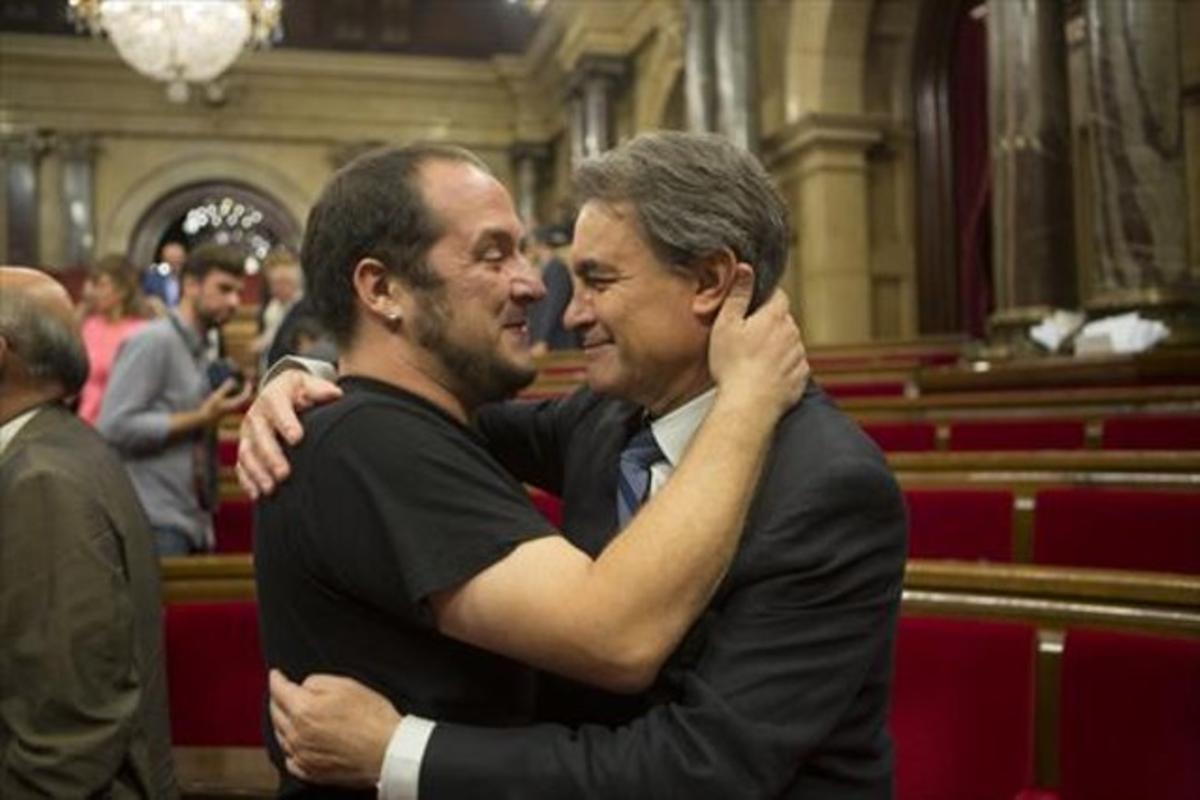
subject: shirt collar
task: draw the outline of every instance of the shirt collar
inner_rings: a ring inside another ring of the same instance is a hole
[[[654,437],[665,458],[673,467],[678,464],[691,440],[711,409],[716,397],[715,387],[697,396],[680,407],[651,422],[651,429]]]
[[[41,410],[42,406],[38,405],[22,413],[0,426],[0,456],[6,451],[10,443],[18,434],[25,425]]]

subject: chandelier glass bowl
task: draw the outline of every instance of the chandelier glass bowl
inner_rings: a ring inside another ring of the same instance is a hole
[[[209,84],[223,74],[245,48],[268,46],[278,35],[282,0],[70,0],[71,12],[78,25],[97,35],[107,35],[122,58],[139,73],[168,84],[168,94],[174,99],[186,99],[188,83]]]

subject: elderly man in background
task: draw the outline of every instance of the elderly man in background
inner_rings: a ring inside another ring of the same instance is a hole
[[[0,757],[0,798],[51,797],[169,798],[177,795],[171,759],[162,640],[158,566],[149,525],[123,467],[98,434],[66,409],[62,401],[78,392],[88,374],[88,361],[65,289],[39,271],[5,267],[0,268]]]
[[[381,778],[383,797],[431,800],[477,798],[820,798],[824,800],[881,800],[892,797],[893,752],[886,726],[894,639],[906,553],[906,521],[902,497],[879,449],[811,382],[803,399],[780,419],[736,556],[707,609],[664,665],[649,692],[631,699],[554,681],[547,684],[541,709],[545,724],[499,729],[437,721],[422,751],[400,758],[413,715],[401,718],[390,741],[372,721],[395,719],[396,710],[376,694],[345,678],[314,675],[301,687],[272,674],[273,719],[295,772],[315,780],[366,786]],[[618,463],[631,431],[644,419],[660,452],[649,459],[650,493],[681,478],[673,472],[712,407],[714,388],[706,354],[713,317],[740,261],[753,266],[758,299],[775,287],[788,256],[787,211],[759,162],[716,135],[647,134],[582,165],[574,178],[581,205],[571,256],[575,292],[564,321],[581,336],[589,386],[559,401],[487,407],[475,421],[489,448],[518,478],[564,497],[563,533],[586,552],[601,553],[619,529]],[[293,370],[268,387],[243,425],[240,475],[252,493],[266,489],[287,472],[272,439],[249,435],[272,423],[296,439],[299,427],[281,398],[315,398],[329,390]]]

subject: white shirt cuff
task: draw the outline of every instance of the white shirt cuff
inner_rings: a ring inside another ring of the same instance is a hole
[[[284,372],[295,369],[301,370],[320,378],[331,381],[335,381],[337,377],[336,368],[328,362],[299,356],[289,355],[277,360],[263,376],[258,384],[260,389]]]
[[[395,729],[386,752],[378,785],[378,800],[418,800],[420,769],[428,742],[436,723],[413,715],[405,715]]]

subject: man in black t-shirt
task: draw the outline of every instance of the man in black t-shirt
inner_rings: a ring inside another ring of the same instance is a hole
[[[747,318],[753,273],[743,264],[700,294],[706,319],[675,335],[712,343],[704,378],[717,384],[716,399],[667,485],[655,494],[602,554],[589,555],[558,534],[537,514],[521,486],[490,457],[466,423],[480,404],[507,396],[534,378],[525,309],[545,293],[539,275],[520,254],[521,226],[506,191],[475,156],[454,147],[418,146],[368,153],[335,175],[310,213],[302,255],[310,298],[340,348],[341,399],[306,415],[307,435],[290,454],[295,472],[279,493],[260,505],[254,558],[267,663],[297,682],[318,671],[355,677],[397,705],[449,721],[512,724],[530,715],[529,673],[508,658],[615,691],[645,689],[709,600],[732,556],[775,422],[799,397],[807,371],[796,329],[780,293]],[[431,729],[411,728],[400,740],[418,764]],[[289,794],[313,790],[292,782]]]

